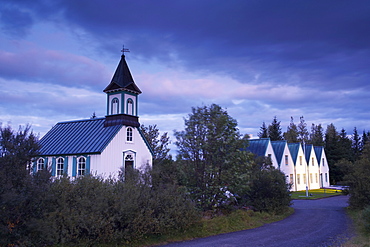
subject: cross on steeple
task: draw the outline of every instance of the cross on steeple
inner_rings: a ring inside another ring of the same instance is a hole
[[[129,49],[125,49],[123,44],[123,47],[121,51],[123,56],[125,52],[130,52]]]

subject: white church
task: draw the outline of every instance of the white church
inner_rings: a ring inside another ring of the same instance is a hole
[[[58,123],[40,139],[40,143],[41,147],[39,157],[36,158],[33,164],[33,172],[44,169],[51,169],[52,176],[57,177],[65,175],[73,178],[84,175],[89,174],[101,176],[105,178],[110,177],[116,178],[121,170],[124,172],[131,168],[137,169],[141,169],[147,166],[152,166],[152,151],[141,131],[138,114],[138,97],[141,92],[139,88],[135,83],[126,62],[124,54],[122,54],[121,59],[110,83],[104,90],[107,98],[106,113],[106,117],[62,122]]]

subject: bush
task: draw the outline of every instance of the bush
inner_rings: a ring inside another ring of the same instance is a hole
[[[257,210],[260,211],[279,213],[283,212],[290,204],[291,200],[290,193],[289,189],[290,187],[286,182],[284,174],[280,171],[274,168],[269,160],[264,158],[257,158],[255,163],[253,166],[253,170],[251,179],[250,184],[250,190],[247,194],[247,202]]]

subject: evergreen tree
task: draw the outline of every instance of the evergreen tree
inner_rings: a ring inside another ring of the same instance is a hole
[[[361,153],[361,137],[359,135],[356,127],[354,127],[352,138],[352,143],[353,159],[356,160],[358,159]]]
[[[300,119],[300,123],[298,125],[298,141],[302,143],[308,143],[309,139],[308,138],[309,134],[307,128],[307,124],[306,124],[303,116],[301,116]]]
[[[369,141],[370,137],[370,133],[368,130],[367,134],[365,130],[364,129],[363,134],[361,140],[361,150],[363,150],[365,146]]]
[[[261,138],[268,138],[268,130],[264,121],[262,125],[260,128],[260,133],[259,131],[258,136],[261,140]]]
[[[339,152],[340,148],[339,143],[339,136],[335,126],[331,122],[327,127],[325,134],[325,151],[328,163],[330,170],[330,174],[331,184],[335,184],[338,182],[342,181],[342,177],[341,173],[338,167],[334,165],[340,160]]]
[[[277,117],[275,116],[272,122],[268,127],[268,136],[272,142],[273,141],[281,140],[283,139],[282,134],[281,126],[280,125],[280,121],[277,121]]]
[[[310,138],[310,143],[314,145],[315,146],[324,146],[324,144],[323,135],[324,135],[322,126],[321,125],[321,124],[318,125],[312,124]]]
[[[297,143],[298,141],[298,129],[295,123],[294,122],[293,117],[291,117],[291,121],[289,126],[287,128],[287,133],[286,131],[283,135],[285,140],[289,143]]]
[[[226,111],[216,104],[212,104],[210,107],[205,106],[196,108],[192,108],[192,112],[185,121],[185,131],[175,131],[175,136],[177,140],[178,154],[177,161],[185,177],[184,182],[193,198],[204,211],[222,205],[222,202],[228,199],[225,190],[229,191],[233,194],[244,194],[243,192],[247,187],[247,175],[251,157],[249,153],[242,150],[246,142],[241,136],[238,129],[236,120],[230,117]]]
[[[352,143],[350,139],[348,137],[346,132],[344,128],[343,127],[339,135],[338,145],[338,149],[337,153],[336,160],[337,161],[341,160],[354,161],[353,157],[353,153],[351,151]]]

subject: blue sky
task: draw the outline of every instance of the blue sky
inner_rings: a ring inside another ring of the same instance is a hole
[[[213,0],[157,1],[93,0],[86,1],[64,0],[0,0],[0,122],[16,127],[30,123],[34,131],[42,136],[57,122],[88,118],[95,112],[99,118],[106,114],[106,97],[102,90],[109,84],[120,58],[122,46],[131,49],[126,58],[136,83],[143,92],[140,96],[139,107],[140,122],[145,125],[156,124],[161,131],[171,132],[184,129],[184,118],[191,112],[190,108],[215,103],[226,109],[231,116],[237,120],[241,133],[256,136],[263,122],[270,123],[275,115],[280,122],[285,132],[292,116],[297,124],[300,116],[304,116],[309,128],[311,124],[322,124],[324,128],[332,122],[339,130],[343,127],[350,135],[355,127],[361,132],[370,130],[370,3],[366,1],[353,1],[331,0],[322,1],[292,0],[244,0],[222,1]]]

